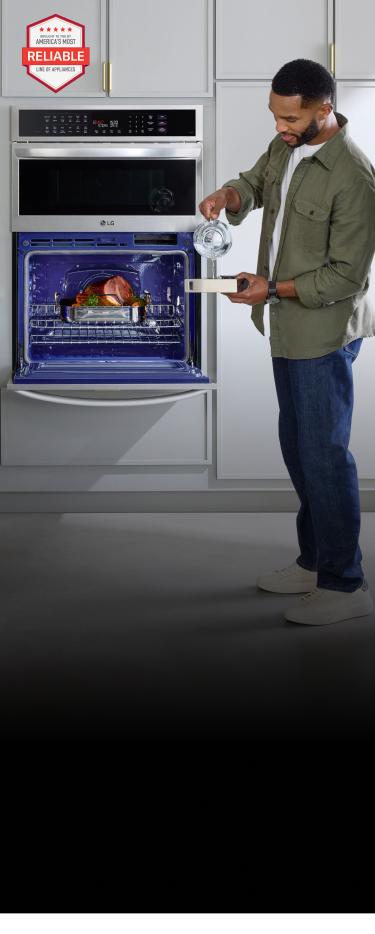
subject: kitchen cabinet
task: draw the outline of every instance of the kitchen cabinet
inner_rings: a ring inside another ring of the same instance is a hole
[[[183,0],[146,0],[109,0],[109,58],[112,75],[110,97],[161,97],[212,96],[213,24],[213,0],[189,0],[188,4]]]
[[[279,3],[274,0],[265,0],[261,3],[255,4],[245,0],[217,0],[216,11],[217,33],[216,58],[217,65],[216,74],[217,79],[271,79],[282,65],[297,58],[306,58],[319,62],[327,68],[329,61],[329,47],[333,40],[333,0],[317,0],[313,3],[301,4],[301,0],[285,0]],[[254,126],[254,119],[251,111],[246,119]],[[353,7],[353,17],[357,9],[357,3]],[[348,7],[353,0],[346,0]],[[368,32],[370,43],[372,33]]]
[[[106,0],[64,0],[60,7],[61,16],[85,26],[85,45],[90,48],[90,64],[83,75],[56,93],[26,73],[26,68],[22,63],[22,48],[27,45],[27,26],[53,15],[54,9],[49,0],[33,0],[32,4],[27,0],[3,0],[2,5],[2,97],[19,96],[36,98],[45,97],[53,99],[79,97],[105,97],[105,93],[102,89],[102,64],[106,59]]]
[[[375,6],[372,0],[348,0],[335,0],[335,74],[337,79],[375,79],[374,35],[375,31]]]
[[[363,342],[358,359],[353,367],[355,397],[352,432],[350,448],[356,460],[359,476],[363,478],[375,478],[375,442],[373,429],[369,430],[369,400],[373,400],[375,393],[375,338],[367,338]],[[375,107],[375,82],[357,81],[341,83],[337,81],[337,110],[348,118],[350,134],[353,140],[368,157],[375,167],[375,136],[371,117]],[[369,298],[375,308],[375,261],[374,259],[369,292]]]
[[[218,420],[217,437],[218,479],[231,479],[284,478],[288,476],[281,454],[278,439],[278,407],[274,385],[269,340],[257,331],[251,319],[251,310],[249,306],[232,305],[225,296],[218,296]],[[270,82],[227,82],[218,86],[217,113],[217,187],[253,166],[275,135],[275,121],[268,108]],[[220,274],[233,274],[256,271],[260,231],[263,209],[251,212],[240,227],[230,227],[233,239],[232,248],[220,262]],[[251,115],[251,121],[245,118],[246,113]],[[227,134],[228,123],[231,127],[231,133]],[[253,134],[252,127],[257,127],[257,132]],[[225,220],[224,211],[220,217]]]
[[[208,465],[212,459],[212,391],[176,401],[166,401],[159,404],[128,407],[91,407],[52,403],[24,397],[16,392],[3,389],[1,396],[1,465],[44,466],[102,465],[109,466],[162,465]]]
[[[107,25],[107,0],[64,0],[60,9],[61,15],[85,26],[85,45],[90,48],[90,64],[82,76],[57,92],[59,98],[86,97],[172,97],[213,96],[213,0],[181,0],[112,0],[108,0],[108,30]],[[32,5],[26,0],[3,0],[2,9],[3,60],[2,73],[2,96],[43,97],[56,98],[55,92],[29,75],[22,61],[22,48],[27,45],[27,26],[54,15],[48,0],[34,0]],[[110,67],[103,72],[103,65],[108,62]]]

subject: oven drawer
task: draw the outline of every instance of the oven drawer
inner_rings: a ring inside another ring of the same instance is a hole
[[[123,399],[119,393],[85,394],[79,405],[64,404],[54,404],[38,398],[3,389],[2,394],[2,466],[63,466],[86,465],[120,466],[153,465],[203,465],[212,463],[212,390],[183,393],[179,399],[175,393],[170,397],[137,400]],[[118,405],[112,405],[114,394]]]

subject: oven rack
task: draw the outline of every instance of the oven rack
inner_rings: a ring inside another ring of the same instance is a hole
[[[184,327],[184,322],[179,313],[175,306],[158,304],[149,306],[145,320],[140,323],[104,321],[100,323],[75,322],[71,323],[61,322],[59,305],[49,304],[29,305],[29,344],[33,346],[70,345],[127,344],[165,345],[181,343],[181,332]]]

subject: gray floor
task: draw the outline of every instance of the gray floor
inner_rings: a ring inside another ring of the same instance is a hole
[[[76,738],[127,736],[131,738],[225,740],[247,737],[262,740],[367,740],[375,734],[375,615],[326,627],[311,628],[285,622],[282,611],[295,597],[268,594],[255,588],[257,573],[290,564],[297,557],[294,514],[4,514],[0,516],[1,538],[1,592],[0,727],[3,737],[38,736]],[[361,542],[364,571],[375,594],[375,513],[363,515]]]

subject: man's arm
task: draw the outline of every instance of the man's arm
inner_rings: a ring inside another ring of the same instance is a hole
[[[205,198],[199,205],[199,209],[206,219],[218,219],[221,210],[225,209],[227,220],[232,224],[236,225],[241,223],[250,211],[263,206],[264,171],[269,161],[271,145],[268,151],[262,155],[254,167],[250,170],[240,174],[239,178],[228,181],[221,188]]]
[[[249,274],[244,272],[239,274],[236,278],[240,278],[247,279],[248,283],[247,288],[237,293],[223,293],[234,303],[238,303],[251,305],[256,305],[265,302],[268,296],[269,287],[268,280],[260,276]],[[298,297],[293,280],[276,282],[276,290],[278,298],[293,297]]]
[[[236,189],[229,186],[225,186],[205,198],[199,205],[199,209],[202,214],[207,220],[219,218],[221,210],[226,209],[233,213],[238,213],[241,207],[241,199]]]
[[[325,265],[295,278],[295,287],[300,301],[308,308],[319,308],[349,297],[363,290],[368,276],[375,249],[375,189],[367,179],[360,179],[349,189],[336,196],[331,216],[328,261]]]

